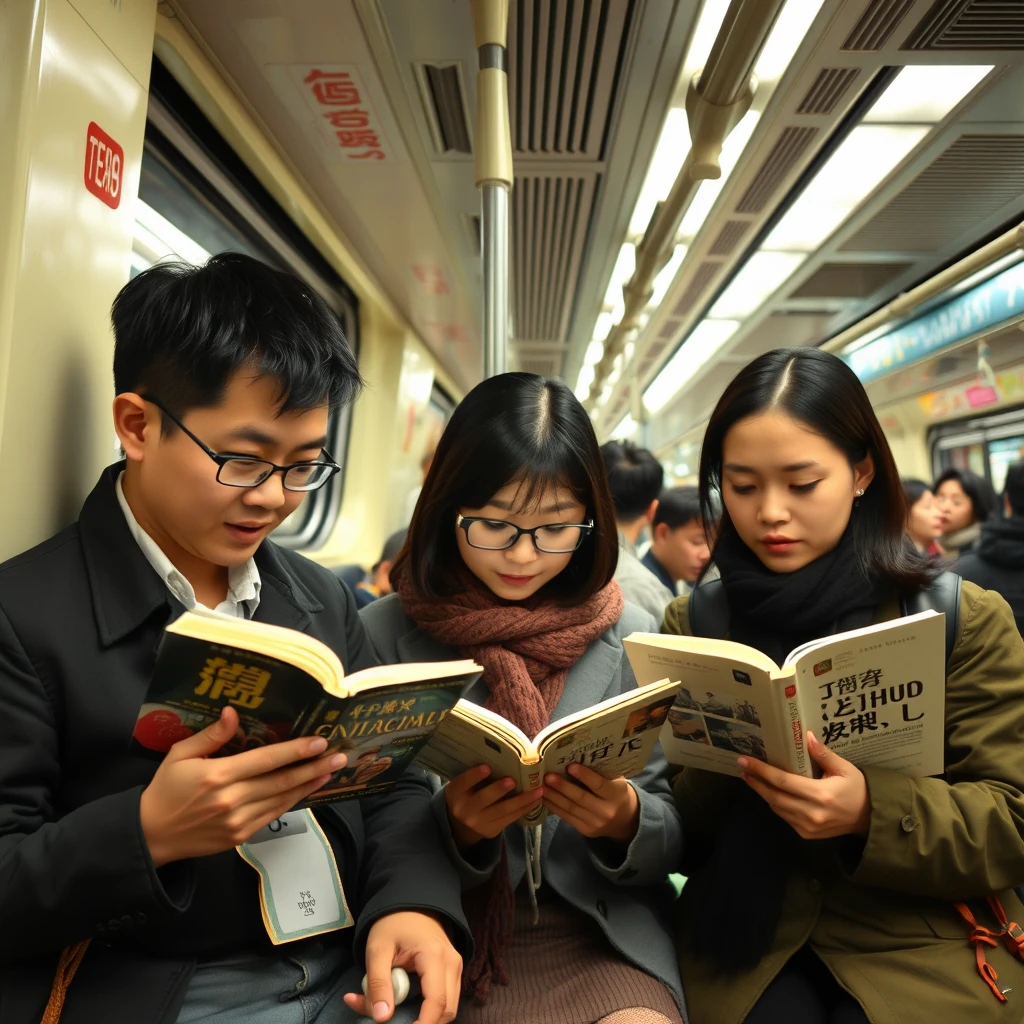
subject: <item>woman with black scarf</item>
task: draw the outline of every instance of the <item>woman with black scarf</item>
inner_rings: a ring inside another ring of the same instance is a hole
[[[946,774],[918,780],[878,766],[861,770],[825,748],[811,727],[805,741],[822,774],[812,781],[740,756],[741,779],[685,768],[673,785],[684,826],[686,883],[680,903],[679,956],[691,1024],[910,1024],[931,1020],[991,1024],[1024,1020],[1024,966],[997,936],[979,960],[955,903],[966,902],[984,928],[1001,931],[994,895],[1010,921],[1024,921],[1024,907],[1011,888],[1024,880],[1024,649],[1005,601],[965,582],[962,588],[958,634],[946,667]],[[758,648],[780,663],[795,646],[838,631],[898,617],[901,597],[928,588],[938,570],[905,545],[905,502],[894,460],[861,383],[841,360],[813,348],[769,351],[742,370],[725,391],[709,421],[700,461],[701,500],[708,511],[720,495],[725,508],[711,558],[721,575],[729,609],[729,638]],[[691,634],[688,597],[668,607],[664,631]]]

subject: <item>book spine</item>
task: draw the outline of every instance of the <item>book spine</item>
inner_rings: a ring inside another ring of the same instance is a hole
[[[799,775],[811,777],[809,762],[805,739],[805,731],[807,727],[800,699],[800,691],[796,675],[792,674],[779,679],[782,701],[781,725],[783,730],[789,762],[787,769]]]

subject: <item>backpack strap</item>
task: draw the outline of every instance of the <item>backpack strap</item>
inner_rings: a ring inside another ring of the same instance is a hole
[[[929,610],[943,613],[945,617],[945,644],[947,666],[953,652],[959,630],[962,578],[954,572],[946,571],[938,575],[930,586],[916,593],[901,598],[901,614],[910,615]]]
[[[702,583],[694,588],[689,597],[688,610],[690,631],[695,636],[719,639],[727,638],[730,626],[730,609],[722,580],[718,578]]]

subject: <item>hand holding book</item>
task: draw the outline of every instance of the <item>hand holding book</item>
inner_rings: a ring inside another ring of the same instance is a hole
[[[755,758],[741,757],[736,761],[743,772],[742,779],[769,804],[773,811],[789,824],[803,839],[824,839],[853,834],[867,834],[870,817],[870,801],[865,777],[857,767],[824,746],[809,729],[805,734],[808,752],[823,772],[820,778],[810,779],[771,766]]]
[[[568,778],[552,773],[545,776],[544,804],[548,811],[574,827],[579,833],[589,839],[606,838],[627,845],[636,834],[639,822],[639,799],[633,786],[623,777],[607,779],[595,771],[579,764],[571,764],[567,770]]]
[[[493,839],[502,833],[504,829],[540,805],[543,789],[539,787],[514,796],[515,780],[509,777],[492,780],[492,769],[487,764],[479,764],[453,777],[445,788],[446,806],[454,840],[459,849],[465,850],[485,839]]]

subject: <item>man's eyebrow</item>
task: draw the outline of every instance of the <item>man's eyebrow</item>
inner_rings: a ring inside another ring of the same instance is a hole
[[[279,444],[279,439],[256,427],[250,426],[242,426],[232,431],[227,435],[230,440],[247,441],[258,445],[273,446]],[[294,450],[300,451],[311,450],[321,450],[326,444],[328,436],[324,435],[320,437],[298,445]]]

